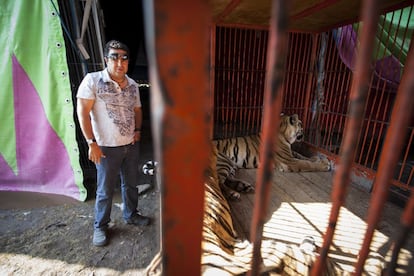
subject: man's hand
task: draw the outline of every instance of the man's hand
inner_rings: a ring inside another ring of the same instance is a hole
[[[89,145],[89,149],[88,154],[89,160],[90,160],[96,164],[100,164],[101,158],[106,158],[106,157],[102,152],[100,148],[97,143],[93,143]]]

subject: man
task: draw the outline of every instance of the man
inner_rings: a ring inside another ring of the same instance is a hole
[[[138,198],[138,168],[139,144],[141,132],[142,114],[138,84],[126,75],[128,69],[129,51],[128,47],[120,41],[111,40],[105,46],[104,52],[106,65],[104,70],[87,74],[79,86],[77,94],[77,113],[82,132],[89,146],[88,155],[89,159],[96,164],[97,172],[97,184],[93,241],[94,246],[104,246],[108,243],[107,230],[110,219],[114,189],[119,182],[119,175],[121,179],[121,189],[123,204],[123,220],[128,224],[143,226],[150,224],[150,218],[141,215],[137,212]]]

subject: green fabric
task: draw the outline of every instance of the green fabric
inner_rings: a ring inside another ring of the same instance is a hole
[[[414,26],[414,15],[412,15],[412,7],[408,7],[403,9],[388,13],[385,15],[380,17],[380,24],[384,27],[377,31],[377,46],[378,44],[377,52],[375,53],[378,57],[382,57],[392,55],[398,59],[402,65],[404,65],[408,54],[409,48]]]
[[[376,37],[376,42],[373,53],[373,59],[377,60],[391,55],[398,59],[402,67],[405,63],[414,29],[414,22],[413,7],[408,7],[380,16],[379,22],[379,26]],[[354,30],[359,31],[362,29],[362,23],[357,23],[353,25]]]
[[[68,154],[75,179],[75,184],[79,189],[80,195],[78,200],[86,200],[86,190],[83,185],[83,176],[79,161],[79,155],[73,114],[74,110],[67,63],[65,43],[58,13],[54,8],[58,8],[57,0],[2,0],[0,11],[0,58],[1,65],[0,70],[1,97],[0,106],[0,153],[6,162],[14,172],[18,175],[18,162],[16,158],[16,131],[25,131],[20,129],[15,129],[14,104],[13,91],[12,60],[13,54],[29,77],[41,100],[45,114],[50,124],[64,145]]]
[[[11,56],[13,51],[13,47],[12,43],[13,39],[13,29],[16,24],[14,20],[12,21],[15,3],[9,0],[2,2],[0,10],[0,49],[2,49],[0,52],[0,81],[1,85],[0,96],[0,142],[0,153],[9,165],[15,172],[17,171],[16,150],[14,120],[14,115],[12,81],[12,61]]]

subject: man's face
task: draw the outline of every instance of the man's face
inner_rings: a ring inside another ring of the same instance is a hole
[[[112,76],[116,78],[123,78],[126,73],[127,73],[128,67],[129,56],[128,56],[126,51],[119,49],[110,49],[110,50],[105,60],[106,61],[108,70],[111,75]]]

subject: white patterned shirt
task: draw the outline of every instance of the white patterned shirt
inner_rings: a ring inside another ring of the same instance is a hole
[[[104,70],[87,74],[80,84],[77,94],[77,98],[91,99],[95,100],[94,104],[90,113],[93,132],[98,145],[110,147],[121,146],[129,144],[133,141],[135,125],[135,118],[134,107],[141,107],[140,95],[138,85],[135,81],[127,76],[128,85],[122,90],[117,83],[110,78],[108,71],[105,68]]]

